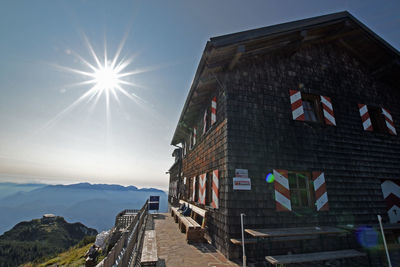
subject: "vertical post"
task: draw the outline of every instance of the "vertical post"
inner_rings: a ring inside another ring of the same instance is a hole
[[[382,224],[382,219],[380,215],[377,215],[380,226],[381,231],[384,245],[387,258],[389,267],[392,267],[389,255],[387,246],[384,232]]]
[[[242,237],[242,241],[243,257],[243,267],[246,267],[246,260],[245,249],[244,234],[243,219],[243,217],[246,215],[243,213],[240,214],[241,218],[241,227]]]

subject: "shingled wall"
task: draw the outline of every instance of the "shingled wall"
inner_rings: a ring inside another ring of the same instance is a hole
[[[242,58],[233,70],[226,72],[222,79],[227,89],[228,141],[228,172],[224,174],[224,185],[230,198],[224,202],[224,210],[228,208],[227,219],[229,236],[240,237],[240,213],[246,213],[245,222],[247,228],[263,228],[350,224],[377,224],[376,214],[382,214],[386,222],[387,218],[379,178],[400,179],[400,136],[363,131],[358,104],[368,104],[387,108],[391,111],[397,131],[400,132],[400,88],[394,88],[375,79],[360,60],[338,45],[330,43],[304,46],[293,54],[287,54],[284,49],[275,51],[268,54]],[[306,214],[291,212],[276,212],[274,196],[274,185],[266,182],[264,177],[274,169],[282,169],[296,171],[324,171],[330,210],[321,212],[316,211]],[[317,123],[293,121],[289,93],[290,89],[312,94],[329,96],[332,100],[337,126],[333,126]],[[232,179],[236,168],[247,169],[252,180],[252,191],[232,191]],[[230,244],[229,253],[224,255],[231,257],[238,248]]]
[[[216,123],[209,128],[207,132],[203,135],[203,115],[206,108],[211,106],[211,95],[208,102],[204,104],[204,109],[192,127],[197,126],[197,137],[196,144],[192,150],[188,150],[187,154],[183,159],[183,177],[187,177],[186,193],[193,192],[192,184],[193,178],[205,173],[210,173],[214,170],[219,170],[219,208],[216,209],[196,203],[196,205],[208,211],[207,220],[207,231],[212,243],[223,253],[227,254],[228,243],[226,243],[229,238],[226,225],[228,211],[227,210],[227,195],[228,191],[227,178],[227,149],[228,147],[225,91],[221,88],[215,88],[214,92],[217,99],[217,104]],[[189,140],[185,141],[189,144]]]

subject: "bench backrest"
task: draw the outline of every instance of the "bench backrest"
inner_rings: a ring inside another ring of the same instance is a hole
[[[179,204],[185,204],[186,207],[188,205],[191,210],[192,210],[191,215],[190,217],[194,219],[195,221],[200,215],[202,218],[202,228],[204,228],[206,224],[206,217],[207,211],[198,207],[183,200],[179,200]]]
[[[193,212],[194,212],[203,217],[205,217],[206,213],[206,210],[200,208],[191,204],[189,204],[189,206]]]
[[[196,220],[200,217],[202,217],[201,223],[201,227],[204,228],[205,228],[206,224],[206,217],[207,211],[196,206],[191,204],[189,204],[189,208],[190,207],[192,211],[191,214],[191,219],[192,217],[195,221]]]

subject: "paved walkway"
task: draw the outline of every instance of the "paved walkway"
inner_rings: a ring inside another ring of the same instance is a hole
[[[153,222],[156,232],[157,246],[159,261],[156,265],[159,267],[224,267],[228,266],[237,267],[239,266],[228,260],[218,251],[211,245],[207,243],[187,244],[185,238],[185,234],[180,232],[176,223],[175,223],[170,215],[165,213],[166,214],[161,214],[153,215]]]

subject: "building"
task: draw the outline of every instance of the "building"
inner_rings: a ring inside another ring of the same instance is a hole
[[[176,160],[170,171],[170,203],[176,203],[178,199],[188,200],[208,211],[207,231],[209,240],[228,258],[239,257],[240,249],[230,242],[230,238],[240,237],[240,213],[246,213],[245,224],[253,228],[270,228],[331,225],[348,225],[353,226],[377,224],[377,214],[381,214],[385,223],[400,223],[400,138],[397,132],[400,128],[400,53],[347,12],[333,14],[211,38],[206,45],[172,140],[171,145],[182,147],[173,152]]]
[[[43,214],[42,219],[41,217],[41,222],[47,224],[54,223],[56,221],[57,217],[56,215],[52,214]]]

